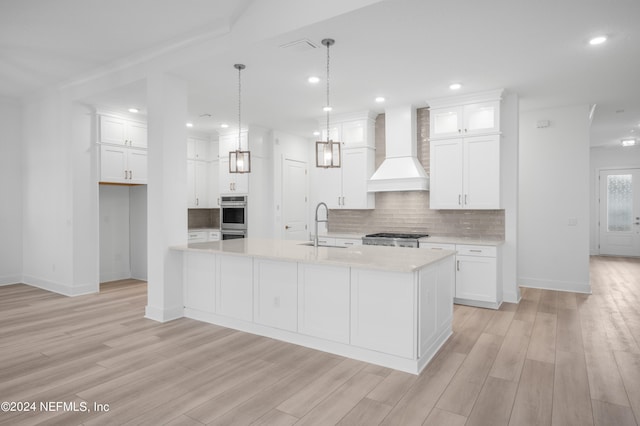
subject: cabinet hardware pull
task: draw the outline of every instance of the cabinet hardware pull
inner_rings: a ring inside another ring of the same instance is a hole
[[[442,248],[438,247],[433,247],[430,249],[435,250],[444,250]]]
[[[456,270],[459,271],[460,271],[460,262],[458,259],[456,262]]]
[[[132,172],[130,169],[129,174],[129,178],[131,181],[132,177]]]
[[[199,204],[199,198],[196,198],[196,206],[200,205]]]
[[[463,131],[460,129],[458,129],[458,132],[460,133]]]
[[[462,205],[461,196],[461,194],[459,194],[458,203],[460,205]]]
[[[470,252],[478,252],[478,253],[482,252],[482,250],[472,249],[471,248]]]
[[[354,243],[352,242],[344,242],[345,245],[354,245]]]
[[[469,131],[465,128],[464,131],[466,133]]]
[[[285,229],[289,229],[291,228],[287,225],[285,225]]]
[[[128,177],[127,170],[124,170],[124,179],[128,179]]]
[[[465,194],[464,200],[464,204],[467,205],[468,203],[467,199],[468,195],[469,194]]]

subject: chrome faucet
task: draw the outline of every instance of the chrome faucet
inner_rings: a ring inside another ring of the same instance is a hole
[[[315,215],[315,230],[314,243],[314,247],[318,247],[318,224],[319,222],[323,222],[328,224],[328,208],[325,202],[319,202],[316,208]],[[326,219],[324,220],[319,220],[318,217],[318,213],[320,206],[324,206],[326,213]]]

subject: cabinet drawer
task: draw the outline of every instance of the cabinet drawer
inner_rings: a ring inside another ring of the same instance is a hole
[[[456,248],[455,244],[439,243],[425,243],[419,242],[419,248],[422,248],[436,250],[456,250]]]
[[[208,241],[220,241],[221,237],[220,231],[209,231],[208,234]]]
[[[188,233],[188,241],[191,242],[206,242],[207,240],[207,233],[204,231],[192,231]]]
[[[341,238],[335,238],[335,246],[346,247],[350,247],[360,245],[362,245],[362,241],[361,239]]]
[[[458,251],[458,255],[474,256],[487,257],[497,257],[497,250],[495,246],[489,246],[467,245],[456,245],[456,250]]]

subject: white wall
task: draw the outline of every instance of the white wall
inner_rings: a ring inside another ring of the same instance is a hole
[[[523,286],[590,293],[589,272],[589,134],[588,105],[524,112],[520,113],[518,252],[518,283]],[[551,127],[538,129],[535,124],[540,120],[550,120]]]
[[[131,277],[136,279],[147,280],[147,185],[132,186],[129,191],[129,202],[130,210],[129,223],[130,225],[129,230]]]
[[[100,243],[100,274],[99,281],[104,282],[132,278],[146,280],[147,276],[147,230],[146,185],[135,186],[131,187],[116,185],[100,185],[99,191]]]
[[[130,245],[130,204],[129,187],[112,185],[101,185],[99,191],[100,231],[100,282],[105,282],[123,279],[131,278]]]
[[[0,157],[0,194],[3,206],[0,211],[0,285],[17,283],[22,281],[22,161],[22,132],[21,125],[22,117],[20,104],[8,98],[0,98]]]
[[[609,169],[632,168],[640,168],[640,146],[628,147],[617,146],[615,147],[599,147],[591,149],[590,164],[590,247],[590,253],[593,255],[599,254],[598,243],[599,245],[599,230],[598,226],[599,214],[598,194],[599,190],[598,178],[600,170]]]

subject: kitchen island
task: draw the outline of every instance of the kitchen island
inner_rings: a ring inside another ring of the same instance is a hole
[[[171,248],[183,252],[183,294],[184,316],[239,330],[261,335],[416,374],[420,372],[452,333],[453,297],[455,279],[454,260],[455,251],[443,250],[436,251],[374,246],[362,246],[342,248],[307,246],[307,242],[250,238],[191,244]]]

